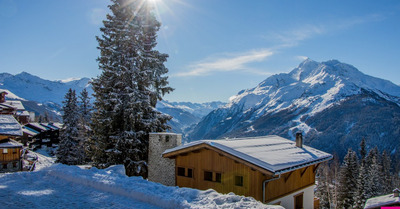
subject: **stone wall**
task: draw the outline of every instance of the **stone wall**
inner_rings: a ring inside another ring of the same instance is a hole
[[[162,153],[167,149],[173,148],[177,146],[181,145],[182,135],[173,133],[149,133],[149,144],[148,167],[148,180],[166,185],[167,186],[176,186],[175,177],[175,159],[162,158]]]

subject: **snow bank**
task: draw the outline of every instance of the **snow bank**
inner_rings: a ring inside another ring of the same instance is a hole
[[[37,172],[43,172],[58,179],[76,184],[81,185],[117,195],[126,197],[163,208],[283,208],[279,206],[268,206],[261,203],[250,197],[238,196],[232,193],[224,195],[217,192],[211,189],[203,191],[188,188],[168,187],[158,183],[150,182],[139,177],[129,177],[125,176],[124,166],[120,165],[111,167],[107,169],[101,170],[95,168],[87,169],[82,169],[76,166],[68,166],[60,164],[56,164],[50,167],[45,168]]]

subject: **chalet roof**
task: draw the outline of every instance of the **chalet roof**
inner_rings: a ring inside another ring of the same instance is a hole
[[[0,108],[3,109],[12,109],[16,110],[17,108],[11,105],[4,103],[0,103]]]
[[[21,126],[15,118],[11,115],[0,115],[0,135],[15,136],[22,136],[22,128]]]
[[[61,129],[63,125],[62,123],[54,122],[55,123],[51,123],[51,125],[59,129]]]
[[[383,206],[387,206],[400,204],[400,197],[394,197],[394,196],[393,192],[392,194],[385,195],[368,199],[366,202],[364,209],[377,208],[379,208]]]
[[[21,111],[23,110],[19,111],[17,111],[17,115],[20,116],[30,116],[29,112],[25,110]]]
[[[55,125],[52,124],[54,123],[39,123],[43,126],[45,126],[53,130],[58,130],[61,128],[59,128]]]
[[[189,151],[193,151],[196,146],[201,145],[206,145],[215,148],[254,165],[273,173],[274,175],[285,173],[325,161],[332,159],[332,155],[305,145],[301,149],[295,145],[295,142],[275,135],[271,135],[267,136],[216,140],[204,140],[196,141],[166,150],[163,154],[164,157],[171,157],[185,152],[185,150]]]
[[[32,136],[35,136],[41,132],[39,132],[29,127],[25,126],[23,127],[22,128],[23,133],[25,133]]]
[[[51,129],[47,127],[42,125],[39,123],[28,123],[27,126],[30,126],[34,128],[35,129],[43,131],[47,131]]]
[[[20,143],[14,140],[10,139],[2,139],[4,140],[0,140],[0,148],[19,148],[23,147],[23,144]]]
[[[5,102],[1,104],[7,104],[5,105],[11,106],[17,109],[18,110],[25,110],[25,108],[22,103],[21,101],[15,100],[7,100],[9,101],[5,101]]]

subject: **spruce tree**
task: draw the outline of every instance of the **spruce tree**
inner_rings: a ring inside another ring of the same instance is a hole
[[[85,157],[85,162],[89,162],[90,160],[89,156],[90,156],[91,151],[91,147],[89,141],[89,139],[91,132],[90,126],[91,120],[92,107],[90,101],[90,97],[88,91],[85,89],[83,89],[80,94],[79,99],[79,103],[78,101],[79,107],[80,118],[79,123],[79,137],[82,139],[81,144],[82,148],[83,146],[84,153],[81,154]]]
[[[90,97],[88,91],[85,89],[83,89],[80,94],[79,99],[79,110],[81,118],[81,123],[86,126],[90,125],[92,107],[90,101]]]
[[[56,152],[57,162],[70,165],[74,165],[83,163],[84,159],[83,153],[83,149],[81,145],[81,139],[79,136],[79,109],[77,104],[77,100],[75,90],[69,89],[65,97],[65,101],[63,101],[63,126],[61,130],[59,146]]]
[[[166,74],[168,70],[164,65],[168,56],[155,50],[157,33],[161,25],[154,16],[152,5],[146,0],[112,0],[113,4],[109,6],[111,13],[107,17],[101,30],[102,36],[97,38],[100,50],[99,67],[102,71],[101,75],[94,79],[92,83],[96,101],[94,105],[95,109],[92,120],[92,128],[93,134],[91,141],[93,150],[92,157],[94,165],[101,168],[116,164],[124,164],[127,176],[140,175],[146,178],[147,170],[148,136],[150,132],[165,131],[168,127],[166,123],[170,117],[157,111],[155,108],[157,101],[161,100],[163,95],[173,90],[168,85]]]
[[[368,174],[368,167],[365,162],[366,160],[366,153],[367,155],[366,147],[366,143],[364,138],[363,138],[360,144],[360,154],[361,156],[359,169],[358,173],[359,173],[357,180],[357,192],[355,196],[354,197],[354,208],[356,208],[360,209],[364,208],[366,200],[367,200],[367,196],[365,191],[367,190]]]
[[[357,156],[355,152],[350,149],[349,148],[348,152],[345,157],[341,167],[340,169],[338,187],[338,201],[337,206],[340,208],[350,208],[354,205],[354,201],[353,197],[356,195],[357,191],[358,164]]]
[[[392,184],[393,180],[392,175],[393,177],[391,170],[391,160],[389,154],[388,155],[386,151],[387,150],[383,151],[381,159],[382,171],[382,186],[383,190],[382,193],[385,194],[391,193],[396,186]]]

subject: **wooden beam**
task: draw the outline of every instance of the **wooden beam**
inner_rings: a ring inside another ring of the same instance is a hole
[[[307,170],[310,166],[306,167],[301,173],[301,178]]]
[[[288,176],[287,176],[284,178],[285,182],[286,183],[288,179],[289,179],[293,172],[294,174],[294,171],[293,171],[289,173]]]

